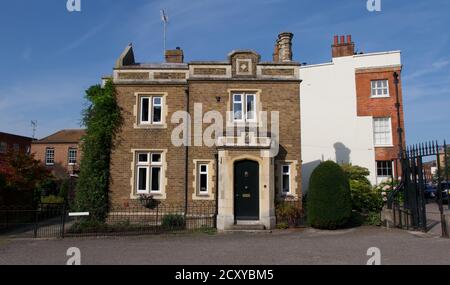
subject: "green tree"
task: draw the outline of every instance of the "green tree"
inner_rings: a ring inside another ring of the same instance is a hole
[[[311,176],[307,201],[307,214],[310,225],[317,228],[328,229],[335,229],[345,225],[349,220],[352,214],[350,189],[348,179],[340,166],[332,161],[327,161],[320,164],[313,172]]]
[[[100,85],[91,86],[86,92],[86,98],[89,102],[83,113],[83,118],[82,122],[86,129],[86,133],[82,140],[82,148],[83,156],[81,160],[80,171],[76,187],[75,208],[81,211],[89,211],[91,220],[103,221],[107,214],[108,206],[108,194],[110,155],[115,135],[121,124],[121,118],[120,109],[117,103],[115,89],[111,81],[108,81],[103,89]]]
[[[352,209],[361,212],[379,212],[383,205],[382,197],[380,192],[375,190],[372,186],[368,178],[367,178],[370,174],[369,170],[366,168],[350,164],[341,165],[349,180],[352,200]]]

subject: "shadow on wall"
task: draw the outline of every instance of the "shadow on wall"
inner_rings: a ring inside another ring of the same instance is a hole
[[[309,186],[309,183],[310,177],[315,168],[323,161],[321,160],[316,160],[314,161],[309,162],[305,163],[302,163],[302,194],[305,195],[307,194]]]
[[[346,164],[350,163],[350,156],[351,150],[344,145],[343,143],[339,142],[338,142],[333,145],[335,150],[335,157],[336,161],[335,162],[339,164]]]
[[[316,160],[304,163],[302,163],[302,187],[303,195],[307,194],[309,186],[310,177],[315,168],[324,160],[324,154],[321,154],[321,157]],[[339,164],[351,163],[350,155],[352,151],[342,143],[338,142],[333,144],[335,155],[335,161]]]

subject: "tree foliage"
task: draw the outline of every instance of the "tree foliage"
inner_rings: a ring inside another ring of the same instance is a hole
[[[115,89],[111,81],[108,81],[103,89],[100,85],[94,85],[87,90],[85,98],[89,102],[84,110],[82,123],[86,128],[86,133],[82,140],[82,149],[83,155],[81,161],[79,177],[76,185],[75,207],[81,211],[89,211],[92,219],[101,221],[106,217],[108,204],[108,193],[109,173],[110,155],[116,132],[120,126],[121,122],[120,108],[117,103]]]
[[[35,159],[33,155],[26,154],[12,151],[7,154],[5,160],[0,163],[0,204],[19,204],[25,206],[33,204],[33,196],[37,199],[40,197],[40,191],[43,185],[48,181],[54,179],[53,175],[43,166],[41,162]]]
[[[349,221],[352,212],[351,203],[351,198],[349,182],[342,168],[337,164],[331,161],[327,161],[320,164],[313,172],[311,176],[307,201],[307,214],[310,225],[317,228],[328,229],[335,229],[343,226]]]
[[[349,180],[351,192],[352,202],[352,209],[361,212],[379,212],[383,205],[382,196],[380,192],[373,188],[368,178],[367,178],[370,174],[369,170],[366,168],[350,164],[345,164],[341,166],[347,176]]]
[[[49,171],[44,167],[40,161],[35,159],[34,155],[26,154],[19,152],[11,152],[7,154],[6,159],[3,163],[0,163],[0,191],[6,190],[15,191],[33,191],[37,189],[42,182],[54,178]]]

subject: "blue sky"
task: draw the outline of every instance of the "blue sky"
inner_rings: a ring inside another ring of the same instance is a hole
[[[169,15],[168,48],[179,46],[184,49],[186,60],[224,60],[229,51],[239,48],[255,49],[261,54],[263,60],[270,60],[275,38],[280,31],[289,31],[295,34],[293,47],[295,60],[311,64],[331,61],[330,45],[334,34],[352,34],[358,51],[371,52],[393,50],[402,50],[403,82],[407,143],[414,143],[430,139],[450,139],[450,32],[450,0],[422,1],[398,0],[382,0],[382,11],[370,13],[366,8],[366,0],[189,0],[166,0],[162,1],[138,0],[81,0],[82,11],[70,13],[66,10],[66,0],[15,1],[3,1],[0,11],[0,33],[1,37],[0,54],[0,131],[31,136],[30,120],[38,120],[37,138],[41,138],[60,129],[79,127],[82,108],[84,104],[84,90],[93,84],[99,83],[102,75],[110,74],[116,59],[127,44],[133,41],[137,62],[160,62],[162,58],[162,25],[159,12],[164,7]]]

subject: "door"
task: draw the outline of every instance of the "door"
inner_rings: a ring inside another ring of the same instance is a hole
[[[234,201],[235,211],[235,220],[259,220],[259,164],[256,162],[248,160],[236,162],[234,166],[234,191],[235,197]]]

